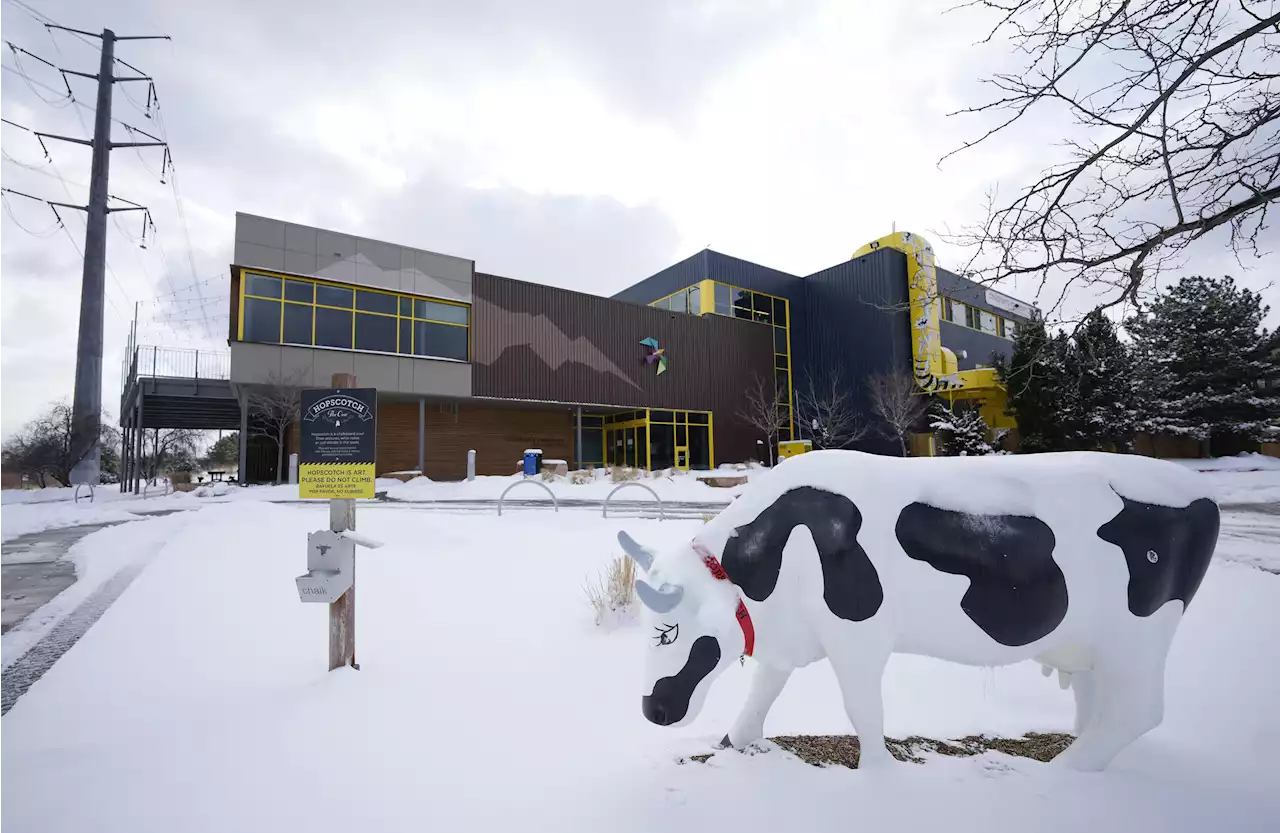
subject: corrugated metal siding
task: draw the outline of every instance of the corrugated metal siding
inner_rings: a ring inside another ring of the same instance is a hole
[[[839,367],[842,381],[854,390],[858,406],[871,421],[866,381],[872,374],[910,371],[910,337],[905,254],[894,250],[883,248],[857,259],[845,262],[809,276],[804,280],[807,323],[805,363],[796,370],[796,386],[802,385],[808,373],[820,382],[832,367]],[[870,436],[857,444],[858,449],[897,455],[897,443],[879,436]]]
[[[771,379],[773,363],[772,328],[724,317],[686,315],[562,289],[476,273],[473,327],[473,388],[475,395],[573,404],[711,411],[714,415],[716,461],[742,460],[755,454],[755,435],[736,418],[756,374]],[[646,352],[639,340],[656,337],[670,359],[669,370],[659,377],[645,360]]]
[[[707,251],[703,250],[613,295],[612,299],[641,304],[647,304],[707,278]]]

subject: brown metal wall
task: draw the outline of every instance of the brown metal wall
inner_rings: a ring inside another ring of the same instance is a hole
[[[773,335],[770,327],[723,317],[685,315],[581,293],[484,274],[475,273],[472,337],[474,395],[576,404],[712,411],[714,417],[716,462],[745,460],[756,455],[755,433],[736,416],[757,374],[770,383],[773,375]],[[647,337],[656,337],[669,356],[669,370],[659,377],[645,359],[647,350],[638,342]]]

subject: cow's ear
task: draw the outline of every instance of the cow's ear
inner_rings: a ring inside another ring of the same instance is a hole
[[[652,551],[638,543],[624,531],[619,531],[617,538],[625,553],[633,559],[642,570],[648,572],[652,565],[654,558]]]

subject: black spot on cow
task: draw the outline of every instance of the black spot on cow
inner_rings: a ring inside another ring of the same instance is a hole
[[[810,531],[816,545],[824,580],[824,600],[833,614],[848,621],[864,621],[877,613],[883,601],[883,592],[877,572],[856,538],[862,522],[859,510],[847,497],[811,487],[799,487],[783,494],[751,522],[737,528],[723,551],[722,563],[731,580],[753,601],[764,601],[775,589],[782,563],[783,550],[794,528],[802,524]]]
[[[683,719],[687,713],[693,693],[699,683],[714,670],[722,657],[718,641],[713,637],[704,635],[694,641],[685,664],[676,675],[659,679],[654,686],[652,694],[642,697],[642,712],[649,721],[664,726],[676,723]]]
[[[1219,528],[1219,509],[1212,500],[1201,498],[1182,508],[1160,506],[1133,501],[1122,497],[1123,508],[1114,518],[1099,528],[1098,537],[1122,548],[1129,570],[1128,601],[1130,611],[1136,616],[1149,616],[1170,600],[1177,599],[1188,605],[1196,592],[1206,572],[1215,547]]]
[[[896,525],[896,536],[907,555],[945,573],[969,577],[970,586],[961,599],[961,607],[968,617],[995,641],[1008,646],[1023,646],[1048,635],[1062,622],[1069,604],[1065,579],[1053,556],[1055,538],[1047,524],[1035,517],[973,514],[951,511],[916,502],[903,508]]]

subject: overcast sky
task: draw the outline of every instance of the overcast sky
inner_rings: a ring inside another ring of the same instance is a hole
[[[117,85],[115,117],[170,141],[185,224],[171,183],[159,183],[161,152],[120,149],[112,155],[111,193],[152,207],[159,238],[139,249],[140,217],[126,212],[110,225],[104,402],[115,413],[128,323],[141,301],[141,343],[226,350],[228,277],[235,211],[250,212],[472,258],[479,270],[608,295],[706,246],[802,276],[848,258],[857,247],[896,228],[930,236],[945,267],[960,261],[936,233],[981,219],[983,193],[996,182],[1007,192],[1053,158],[1062,126],[1040,121],[937,167],[937,160],[985,126],[945,112],[986,100],[975,79],[1011,60],[999,43],[976,47],[992,18],[977,12],[941,14],[953,1],[892,3],[851,0],[540,0],[253,1],[29,0],[33,7],[61,24],[92,31],[109,26],[118,34],[170,34],[173,42],[121,42],[116,55],[156,78],[163,122],[145,118],[146,84]],[[44,205],[8,196],[3,226],[3,430],[6,435],[72,387],[84,225],[79,212],[65,211],[67,235]],[[93,81],[72,81],[79,107],[66,103],[58,73],[23,55],[20,68],[56,91],[29,87],[6,49],[1,102],[4,118],[36,129],[79,136],[92,127]],[[8,125],[2,128],[5,186],[66,202],[83,202],[90,170],[88,149],[49,141],[50,165],[33,136]],[[52,36],[17,4],[4,0],[2,37],[62,67],[96,73],[97,48],[65,32]],[[1218,239],[1195,248],[1184,271],[1225,274],[1261,290],[1271,279],[1256,259],[1239,265]],[[1000,287],[1034,301],[1033,285]],[[117,123],[115,140],[131,138]]]

